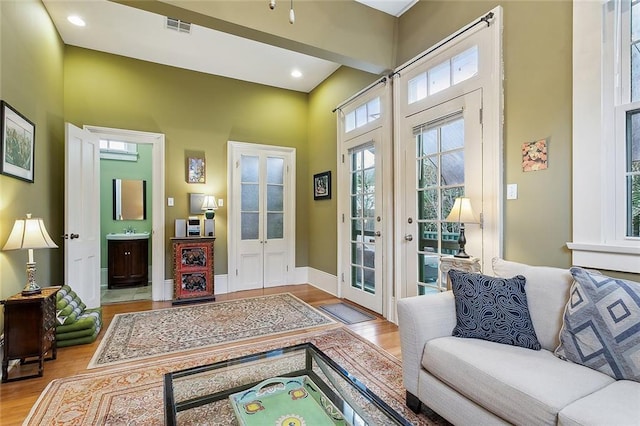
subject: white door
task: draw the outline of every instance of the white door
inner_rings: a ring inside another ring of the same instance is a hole
[[[482,186],[483,175],[481,107],[482,102],[481,89],[428,109],[408,118],[402,131],[404,191],[401,208],[402,252],[405,276],[404,289],[406,297],[444,290],[445,284],[440,281],[439,258],[443,256],[456,254],[458,248],[459,224],[444,221],[450,211],[456,197],[469,197],[476,216],[480,216],[483,207]],[[466,251],[470,256],[482,258],[482,230],[479,224],[465,224]]]
[[[232,202],[230,206],[230,234],[233,240],[230,252],[235,254],[229,258],[230,291],[247,290],[289,284],[289,273],[293,271],[294,241],[294,200],[295,186],[293,178],[294,151],[287,148],[283,150],[273,147],[233,143],[232,148],[231,192]]]
[[[381,129],[379,128],[342,143],[342,176],[347,178],[340,184],[348,186],[348,190],[341,191],[341,206],[347,207],[341,216],[340,230],[342,249],[342,263],[342,296],[362,306],[381,314],[383,310],[383,253],[381,241],[382,236],[382,188],[383,184],[382,175]]]
[[[99,139],[87,131],[76,127],[66,122],[65,169],[65,274],[66,282],[79,296],[89,308],[100,306],[100,198],[99,182],[100,176],[99,153]]]

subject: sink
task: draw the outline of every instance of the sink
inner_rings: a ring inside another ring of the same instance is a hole
[[[123,240],[144,239],[148,239],[150,234],[148,233],[150,232],[143,232],[141,233],[110,233],[106,235],[106,239],[109,240]]]

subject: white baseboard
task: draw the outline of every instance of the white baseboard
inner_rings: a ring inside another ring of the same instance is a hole
[[[295,268],[293,275],[289,284],[297,285],[300,284],[309,284],[333,295],[337,295],[338,281],[337,276],[313,268],[305,267]],[[230,292],[228,278],[227,274],[215,275],[214,294],[226,294]],[[153,298],[154,301],[167,301],[173,299],[173,279],[166,279],[161,293],[157,297],[154,291]]]
[[[338,277],[334,275],[318,270],[314,268],[308,268],[308,278],[307,282],[312,285],[322,290],[335,296],[338,296]]]

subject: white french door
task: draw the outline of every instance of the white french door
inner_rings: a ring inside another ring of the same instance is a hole
[[[404,274],[405,279],[403,284],[405,296],[412,296],[441,291],[446,283],[441,282],[439,271],[439,260],[441,256],[455,254],[458,248],[459,224],[445,221],[457,197],[468,197],[477,216],[483,212],[483,140],[481,119],[482,91],[478,89],[413,115],[403,122],[402,137],[402,173],[404,193],[401,198],[401,239]],[[466,251],[473,257],[483,258],[483,232],[479,224],[464,224],[467,242]]]
[[[342,296],[378,313],[383,313],[383,253],[381,241],[383,230],[382,224],[383,188],[381,140],[381,129],[379,128],[342,143],[342,175],[346,179],[340,183],[349,189],[341,191],[341,206],[345,206],[340,225],[340,239],[342,246],[341,269],[343,273],[341,282],[342,288]]]
[[[248,290],[288,284],[290,273],[293,273],[295,246],[295,215],[294,205],[295,183],[294,179],[295,149],[283,148],[234,142],[230,142],[230,219],[229,225],[230,245],[229,272],[230,291]]]

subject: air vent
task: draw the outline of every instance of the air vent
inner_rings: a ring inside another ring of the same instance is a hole
[[[178,19],[167,17],[166,26],[169,29],[177,31],[182,33],[186,33],[190,34],[191,30],[191,23],[183,21],[182,21]]]

